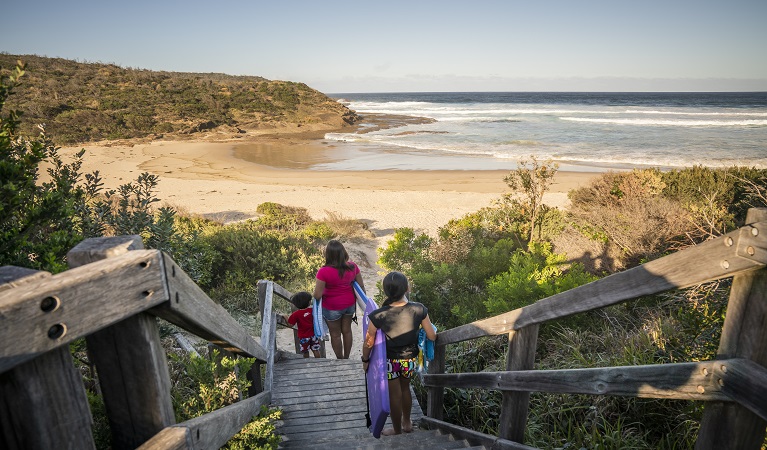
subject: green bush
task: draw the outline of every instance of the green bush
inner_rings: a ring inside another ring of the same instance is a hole
[[[250,385],[246,375],[255,360],[247,358],[239,358],[219,357],[218,351],[214,351],[209,359],[196,356],[170,354],[172,363],[180,368],[182,372],[179,376],[172,393],[177,422],[181,422],[198,417],[237,402]],[[229,449],[276,449],[281,438],[275,433],[274,422],[281,417],[281,411],[263,406],[260,415],[252,420],[222,448]]]
[[[488,312],[492,315],[498,315],[531,304],[536,301],[596,280],[594,276],[587,273],[579,263],[567,264],[565,255],[552,253],[550,243],[532,243],[528,251],[518,250],[512,255],[508,270],[490,280],[487,287],[487,299],[485,303]]]

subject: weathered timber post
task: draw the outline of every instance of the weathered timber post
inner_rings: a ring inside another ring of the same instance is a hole
[[[264,381],[264,390],[268,391],[272,389],[273,375],[273,367],[275,358],[276,320],[276,313],[273,309],[273,297],[274,293],[273,286],[273,282],[265,280],[264,297],[259,296],[260,307],[262,314],[261,345],[267,351],[266,374]],[[261,293],[261,289],[259,289],[259,294]]]
[[[734,275],[718,352],[717,359],[740,358],[752,360],[763,367],[767,367],[767,267],[735,276]],[[696,445],[696,450],[719,449],[759,449],[764,441],[767,423],[754,413],[737,403],[711,402],[706,404]],[[741,233],[741,238],[737,249],[733,249],[733,257],[738,256],[759,255],[764,256],[767,251],[767,229],[753,226]],[[767,221],[767,208],[753,208],[748,211],[746,223],[750,224]]]
[[[89,354],[94,359],[112,433],[112,449],[134,449],[168,426],[176,423],[170,393],[171,384],[166,356],[161,344],[157,319],[150,314],[140,313],[86,337]],[[73,268],[122,254],[131,250],[143,249],[143,244],[140,236],[122,236],[118,237],[85,239],[68,253],[69,266]],[[109,301],[109,292],[104,292],[105,301]]]
[[[262,380],[261,369],[262,364],[257,360],[251,367],[250,371],[248,372],[247,377],[251,382],[251,386],[248,392],[250,398],[264,391],[264,384]],[[263,321],[267,288],[269,287],[267,280],[259,280],[257,284],[257,292],[259,312]],[[265,333],[262,328],[261,334]]]
[[[443,420],[444,414],[444,387],[429,387],[427,393],[427,416],[439,420]],[[446,363],[446,345],[438,345],[435,342],[434,353],[434,357],[429,365],[428,373],[433,374],[441,374],[445,373]]]
[[[95,449],[92,434],[92,420],[81,375],[74,366],[68,345],[63,345],[0,374],[0,448],[9,450],[24,449]],[[51,274],[12,266],[0,267],[0,291],[34,283]],[[39,307],[49,319],[43,329],[48,330],[57,325],[56,312],[61,307],[59,299],[49,297],[41,300]],[[24,336],[18,336],[20,342],[5,342],[1,345],[23,345]]]
[[[527,420],[529,404],[530,392],[504,391],[502,395],[502,403],[500,415],[499,437],[523,444]],[[506,370],[513,371],[533,369],[538,337],[539,325],[532,325],[508,334],[508,341]]]

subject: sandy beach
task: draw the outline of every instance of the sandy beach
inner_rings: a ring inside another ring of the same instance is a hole
[[[83,172],[99,171],[107,189],[135,180],[143,171],[159,175],[158,198],[182,211],[225,222],[247,219],[255,216],[256,207],[263,202],[274,202],[286,205],[306,208],[313,218],[322,219],[330,212],[365,221],[376,236],[380,238],[391,234],[394,228],[409,227],[433,234],[450,220],[490,205],[508,189],[503,180],[509,170],[317,170],[312,167],[335,160],[346,152],[316,139],[263,137],[239,141],[158,141],[129,145],[90,145],[60,149],[65,159],[81,148],[86,148]],[[573,172],[560,170],[545,200],[551,206],[565,207],[569,190],[582,185],[595,176],[595,172]]]

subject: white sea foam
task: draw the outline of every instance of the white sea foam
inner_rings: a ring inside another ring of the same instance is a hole
[[[367,96],[344,95],[350,108],[361,114],[374,113],[429,117],[437,121],[429,124],[410,124],[400,128],[360,133],[329,133],[325,139],[361,146],[375,152],[391,150],[418,156],[461,155],[488,159],[488,168],[496,167],[492,161],[516,161],[530,157],[549,158],[562,163],[611,167],[683,167],[697,165],[716,167],[741,165],[767,169],[767,97],[735,96],[702,94],[696,97],[653,94],[645,97],[640,94],[622,97],[606,95],[568,94],[558,99],[556,94],[543,94],[540,98],[555,99],[550,102],[502,102],[503,95],[486,94],[481,98],[469,93],[458,96],[431,94],[425,96],[400,94]],[[433,103],[422,98],[436,99]]]
[[[568,121],[628,125],[651,126],[673,126],[696,127],[731,127],[735,126],[739,127],[750,126],[767,126],[767,120],[661,120],[639,119],[603,118],[562,117],[559,119]]]
[[[752,112],[734,111],[712,112],[675,111],[665,110],[626,110],[625,112],[629,114],[663,115],[701,116],[733,116],[756,117],[767,117],[767,112]]]

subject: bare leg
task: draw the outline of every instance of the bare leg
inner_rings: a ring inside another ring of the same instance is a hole
[[[343,338],[343,355],[344,360],[349,358],[353,342],[353,335],[351,327],[352,321],[352,315],[343,315],[340,320],[341,324],[341,330]]]
[[[393,428],[394,429],[386,429],[382,431],[382,435],[394,435],[402,433],[402,406],[401,383],[399,379],[388,380],[390,408],[390,416]]]
[[[341,327],[341,323],[342,319],[332,321],[326,321],[330,335],[331,345],[335,354],[337,359],[343,359],[341,335],[342,337]]]
[[[412,398],[410,388],[410,379],[403,377],[397,378],[400,382],[400,387],[402,402],[401,406],[402,410],[402,431],[409,434],[413,429],[413,425],[411,420]]]
[[[321,355],[319,351],[317,350],[312,350],[312,352],[315,358],[321,358]]]
[[[303,358],[309,358],[309,354],[310,353],[306,352],[302,354],[303,356]]]

